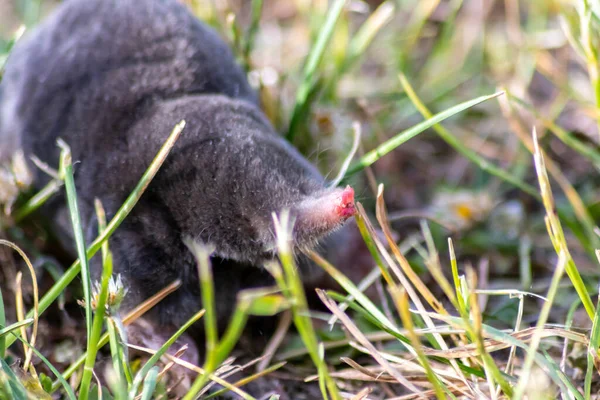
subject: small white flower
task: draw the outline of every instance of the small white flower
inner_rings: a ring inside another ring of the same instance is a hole
[[[123,284],[120,273],[117,277],[111,276],[108,286],[108,294],[105,306],[105,311],[110,314],[112,310],[118,310],[120,304],[127,293],[128,289]],[[91,304],[93,310],[96,310],[97,305],[102,288],[100,281],[95,281],[92,291],[92,297]],[[82,306],[85,306],[85,301],[81,300],[77,302]]]

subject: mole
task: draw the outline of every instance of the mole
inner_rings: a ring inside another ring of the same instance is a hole
[[[81,219],[88,244],[97,236],[98,229],[93,200],[100,199],[109,218],[120,208],[178,121],[186,120],[184,131],[137,205],[109,240],[116,272],[120,273],[129,291],[126,298],[131,306],[145,300],[178,278],[183,285],[150,311],[149,317],[156,326],[177,328],[202,307],[196,262],[184,242],[185,237],[215,246],[212,261],[219,328],[223,330],[236,303],[236,292],[244,288],[264,286],[273,282],[263,263],[277,256],[272,214],[288,209],[294,218],[293,239],[295,249],[309,248],[343,225],[355,213],[353,188],[331,188],[321,174],[294,147],[277,134],[261,110],[259,100],[226,43],[216,33],[175,0],[66,0],[42,23],[19,40],[8,59],[0,88],[0,160],[18,149],[52,166],[58,165],[59,151],[56,141],[61,138],[71,147]],[[74,248],[73,234],[64,195],[53,196],[41,211],[65,246]],[[37,168],[33,185],[39,189],[51,179]],[[96,277],[101,267],[97,256],[90,265]]]

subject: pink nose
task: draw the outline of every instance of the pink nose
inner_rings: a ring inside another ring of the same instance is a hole
[[[345,219],[353,216],[356,212],[354,204],[354,192],[353,187],[347,186],[342,192],[338,199],[335,207],[335,211],[340,218]]]
[[[356,210],[354,202],[354,190],[349,186],[343,189],[338,188],[332,189],[327,189],[321,193],[306,198],[291,209],[296,218],[294,229],[296,238],[300,243],[304,241],[314,241],[327,234],[338,227],[355,214]]]

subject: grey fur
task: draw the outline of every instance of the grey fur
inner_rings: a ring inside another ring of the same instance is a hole
[[[82,218],[90,242],[97,232],[93,207],[94,198],[100,198],[110,218],[127,197],[176,123],[185,118],[187,126],[159,173],[128,218],[110,240],[117,271],[122,273],[130,289],[130,303],[145,299],[178,277],[184,286],[161,303],[153,316],[163,325],[178,326],[200,307],[199,288],[193,257],[181,242],[186,235],[215,245],[214,271],[221,326],[235,304],[235,293],[241,288],[259,286],[272,282],[260,264],[273,256],[272,214],[333,193],[325,187],[323,177],[297,151],[277,135],[258,107],[258,100],[225,43],[174,0],[67,0],[45,22],[19,42],[11,55],[1,87],[0,120],[1,157],[20,147],[51,165],[57,165],[59,152],[55,141],[61,136],[72,148]],[[43,210],[64,238],[71,232],[63,197],[57,197]],[[311,222],[305,230],[296,232],[297,245],[310,245],[340,224],[317,226]],[[40,187],[49,179],[41,172],[37,172],[36,187]]]

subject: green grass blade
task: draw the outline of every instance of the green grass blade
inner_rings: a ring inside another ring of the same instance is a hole
[[[246,35],[246,40],[245,45],[243,51],[243,57],[246,64],[247,70],[250,63],[250,54],[252,51],[254,46],[256,34],[258,30],[263,7],[263,0],[252,0],[252,11],[251,22]]]
[[[48,367],[58,380],[61,384],[65,391],[65,392],[70,400],[75,400],[76,398],[73,390],[64,377],[49,361],[46,357],[41,354],[38,350],[33,347],[31,347],[29,343],[21,338],[16,336],[16,338],[30,348],[37,357],[41,359],[44,364]]]
[[[0,328],[4,328],[6,325],[6,321],[4,305],[3,297],[1,287],[0,289]],[[0,333],[0,359],[3,359],[5,357],[6,343],[5,339],[3,334]]]
[[[74,180],[71,154],[71,150],[66,143],[59,139],[57,145],[61,148],[60,163],[60,168],[61,174],[64,178],[68,207],[72,225],[79,261],[81,266],[80,268],[85,306],[86,322],[88,346],[92,328],[91,284],[91,280],[88,259],[86,255],[86,249],[78,206],[76,190]]]
[[[498,92],[491,95],[483,96],[474,99],[457,105],[437,114],[430,118],[398,134],[380,145],[375,149],[367,153],[348,169],[346,176],[356,173],[371,165],[384,156],[402,144],[442,121],[470,108],[481,103],[499,96],[505,92]]]
[[[474,151],[464,146],[459,139],[458,139],[444,127],[435,123],[432,127],[440,137],[462,155],[483,170],[517,187],[537,199],[539,199],[539,194],[534,187],[520,180],[513,175],[497,167],[481,157]],[[420,113],[426,118],[432,118],[432,114],[421,101],[405,76],[401,73],[400,81],[407,95]],[[503,91],[495,95],[505,94]]]
[[[583,397],[579,391],[572,382],[566,375],[560,367],[549,354],[546,349],[541,349],[542,352],[550,368],[553,368],[552,374],[556,376],[556,379],[561,381],[563,385],[563,392],[561,393],[569,394],[571,399],[583,400]]]
[[[335,99],[335,92],[339,79],[354,67],[364,54],[374,39],[381,30],[384,27],[392,20],[395,10],[395,6],[393,1],[389,0],[380,4],[361,26],[356,33],[351,39],[344,59],[339,64],[337,70],[332,73],[332,76],[328,76],[326,81],[322,90],[326,98]]]
[[[104,319],[109,288],[109,282],[112,275],[113,266],[111,253],[109,252],[106,257],[103,267],[101,286],[101,291],[97,300],[95,313],[92,326],[92,330],[88,342],[87,354],[80,386],[80,400],[87,400],[97,353],[100,347],[100,340],[104,323]]]
[[[21,24],[21,26],[15,33],[8,41],[4,43],[3,47],[0,51],[0,80],[1,82],[4,70],[4,66],[12,49],[16,43],[22,36],[27,30],[25,26]],[[0,39],[0,45],[3,43]]]
[[[21,221],[30,214],[36,210],[48,200],[52,196],[59,191],[63,184],[63,180],[52,180],[15,212],[13,218],[16,224]]]
[[[300,127],[300,124],[306,115],[310,106],[309,97],[315,83],[316,72],[321,61],[326,48],[332,36],[335,27],[344,7],[346,0],[335,0],[328,13],[314,45],[309,55],[304,70],[302,81],[296,95],[295,105],[293,111],[286,139],[292,142]]]
[[[600,307],[596,307],[596,312],[594,316],[590,340],[587,353],[587,366],[584,384],[584,393],[585,399],[591,399],[591,392],[592,380],[597,361],[599,359],[598,352],[600,344]]]
[[[560,257],[550,284],[546,298],[548,299],[543,305],[536,324],[536,330],[532,338],[524,363],[523,367],[520,373],[520,378],[514,393],[514,399],[519,400],[524,396],[531,372],[532,367],[536,357],[539,344],[540,344],[542,331],[550,313],[554,299],[555,299],[559,284],[565,269],[566,259],[563,253]]]
[[[354,65],[358,59],[362,56],[373,40],[383,27],[391,21],[395,11],[395,6],[393,1],[385,1],[378,6],[377,8],[362,25],[351,40],[348,49],[348,54],[343,64],[338,73],[344,73]]]
[[[136,397],[139,386],[146,377],[151,369],[166,352],[170,347],[189,327],[200,319],[205,314],[204,310],[201,310],[193,316],[168,339],[160,348],[144,365],[136,375],[132,384],[131,390],[129,392],[129,396],[132,400]]]
[[[415,332],[411,314],[409,308],[409,299],[406,290],[402,289],[394,283],[389,289],[389,291],[395,303],[400,315],[404,327],[408,333],[407,335],[411,341],[411,343],[421,366],[425,369],[426,374],[429,381],[433,386],[436,397],[440,400],[446,400],[445,391],[448,390],[435,373],[428,359],[423,351],[420,339]]]
[[[279,217],[273,216],[275,223],[275,231],[277,240],[278,252],[284,274],[285,282],[285,287],[280,288],[288,298],[292,305],[291,309],[294,323],[301,337],[303,342],[309,351],[310,357],[317,369],[319,377],[319,384],[323,398],[337,400],[342,398],[335,383],[329,373],[321,351],[319,343],[311,321],[306,297],[302,283],[298,274],[298,269],[294,259],[294,255],[291,246],[291,239],[292,225],[289,212],[285,211]]]
[[[28,318],[10,325],[2,329],[0,329],[0,339],[2,339],[9,333],[23,326],[25,326],[30,324],[35,320],[32,318]]]
[[[556,253],[560,257],[565,257],[566,261],[565,269],[569,278],[581,300],[589,317],[593,321],[596,311],[581,275],[568,249],[567,243],[561,223],[555,212],[555,204],[545,164],[543,155],[540,149],[535,129],[533,133],[534,149],[534,161],[539,185],[543,203],[547,215],[546,220],[548,233]]]
[[[0,359],[0,387],[2,387],[7,391],[10,396],[11,400],[28,400],[26,389],[25,388],[6,362],[2,359]]]
[[[408,339],[404,337],[396,325],[386,317],[372,301],[363,293],[359,290],[353,282],[332,265],[316,253],[311,251],[309,255],[315,263],[325,270],[327,274],[334,278],[339,285],[348,293],[352,295],[358,304],[359,304],[370,314],[376,319],[387,329],[400,337],[404,338],[406,343],[410,343]]]
[[[242,379],[234,383],[235,386],[240,387],[244,384],[265,375],[278,369],[284,366],[287,362],[280,362],[268,368],[261,372],[248,377]],[[222,396],[230,391],[228,388],[223,388],[208,395],[202,398],[206,400],[217,398],[224,398],[218,396]],[[276,396],[276,400],[280,397]]]
[[[328,297],[330,297],[339,303],[344,303],[348,305],[348,308],[352,309],[357,316],[359,315],[379,329],[386,332],[400,341],[405,344],[410,345],[410,340],[405,336],[400,331],[391,329],[374,316],[368,311],[354,300],[348,302],[348,297],[336,292],[332,291],[327,291],[326,293]]]
[[[250,306],[249,303],[238,300],[237,305],[227,329],[223,335],[222,339],[219,342],[215,350],[217,365],[223,362],[231,352],[241,335],[248,319],[248,310]]]
[[[145,379],[141,397],[141,400],[151,400],[156,386],[159,371],[158,367],[152,367],[148,373]]]
[[[209,380],[209,375],[213,373],[218,366],[217,348],[218,346],[218,335],[216,317],[216,311],[214,293],[214,284],[211,266],[210,257],[214,250],[211,246],[198,243],[191,238],[187,238],[183,241],[196,259],[200,281],[201,290],[202,304],[206,312],[204,323],[206,342],[206,359],[204,363],[204,373],[198,376],[183,400],[193,399]]]
[[[173,130],[132,192],[120,208],[107,226],[102,235],[99,235],[89,247],[87,251],[87,258],[89,259],[96,254],[103,244],[114,232],[131,211],[150,183],[156,174],[177,140],[185,125],[185,121],[181,121]],[[51,288],[40,300],[39,305],[39,314],[41,315],[59,296],[73,279],[79,274],[81,265],[78,259]],[[7,339],[6,347],[10,346],[16,340],[12,336]],[[33,310],[27,314],[27,317],[33,317]]]
[[[132,382],[126,378],[124,363],[129,361],[124,359],[125,357],[118,335],[116,323],[111,317],[107,321],[107,328],[113,365],[113,369],[116,375],[116,381],[112,388],[116,398],[123,399],[127,397],[127,384]]]
[[[561,390],[571,392],[568,388],[574,386],[553,361],[547,359],[541,354],[534,352],[534,361],[547,373],[554,383],[559,386]],[[529,351],[529,346],[521,340],[517,339],[509,334],[488,325],[482,324],[482,332],[486,338],[496,340],[524,350]],[[430,313],[430,317],[438,319],[460,328],[467,329],[468,327],[463,319],[459,317],[447,316],[438,314]],[[583,396],[577,392],[572,394],[578,400],[583,400]]]
[[[448,237],[448,245],[450,256],[450,261],[453,280],[455,292],[456,303],[456,307],[460,315],[468,315],[467,305],[464,296],[464,292],[458,270],[458,266],[452,240]]]

